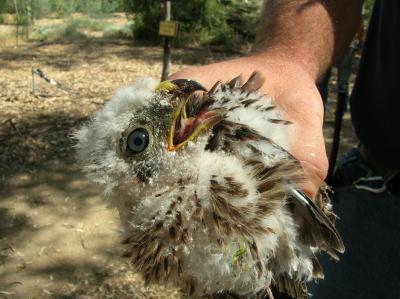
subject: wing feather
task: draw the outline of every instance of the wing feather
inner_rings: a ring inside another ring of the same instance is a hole
[[[301,237],[304,244],[314,247],[318,247],[324,250],[334,258],[338,259],[336,252],[343,253],[345,249],[343,242],[339,234],[331,220],[328,217],[316,204],[301,191],[292,187],[291,190],[293,206],[295,217],[300,216],[302,220],[301,231]]]

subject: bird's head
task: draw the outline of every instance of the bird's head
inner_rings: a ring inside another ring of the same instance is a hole
[[[107,193],[112,193],[117,189],[124,189],[132,193],[140,189],[140,194],[146,190],[146,186],[150,186],[162,180],[163,184],[173,184],[184,176],[186,172],[190,172],[190,166],[195,164],[196,154],[205,147],[208,129],[212,127],[223,118],[217,111],[208,111],[212,99],[204,95],[200,97],[194,94],[199,91],[206,92],[205,88],[195,81],[181,79],[162,82],[158,84],[153,79],[143,79],[133,86],[121,89],[88,124],[79,130],[75,135],[78,141],[77,147],[79,161],[91,180],[102,185]]]

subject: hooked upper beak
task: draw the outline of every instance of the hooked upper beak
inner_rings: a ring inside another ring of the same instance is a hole
[[[167,80],[162,82],[157,85],[156,90],[157,91],[166,91],[173,94],[174,95],[178,96],[180,95],[184,95],[188,96],[197,91],[202,91],[207,92],[206,88],[196,81],[188,79],[177,79],[175,80]]]
[[[178,150],[189,142],[194,140],[204,131],[211,128],[223,119],[222,118],[221,114],[215,111],[209,111],[209,105],[204,106],[194,115],[189,115],[187,108],[188,104],[193,98],[192,96],[195,91],[208,91],[201,84],[193,80],[181,79],[166,81],[162,82],[157,86],[156,90],[161,91],[163,90],[173,94],[178,99],[177,106],[174,111],[168,134],[167,150],[172,151],[176,151]]]

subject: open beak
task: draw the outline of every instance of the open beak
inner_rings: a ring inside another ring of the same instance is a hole
[[[167,150],[172,151],[177,151],[189,142],[196,140],[199,135],[204,131],[211,128],[223,119],[222,118],[221,114],[215,111],[209,111],[209,105],[205,105],[198,110],[195,115],[189,115],[187,107],[190,100],[193,99],[192,94],[197,91],[208,91],[200,84],[194,80],[178,79],[177,80],[165,81],[160,84],[157,89],[160,90],[165,90],[173,94],[178,100],[176,108],[174,111],[168,134]]]
[[[190,96],[186,99],[181,101],[181,102],[175,110],[173,114],[173,118],[170,126],[168,138],[168,145],[167,149],[170,151],[176,151],[189,142],[195,140],[200,134],[202,132],[213,127],[215,125],[222,120],[221,115],[216,112],[209,111],[207,106],[200,110],[197,115],[188,117],[186,109],[187,103],[190,99]]]

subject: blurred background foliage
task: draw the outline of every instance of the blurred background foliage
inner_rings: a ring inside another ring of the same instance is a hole
[[[38,19],[51,16],[52,17],[62,17],[77,12],[94,15],[100,15],[122,11],[123,11],[124,0],[0,0],[0,13],[5,13],[14,14],[18,12],[21,13],[30,13],[33,19]]]
[[[29,26],[43,18],[65,18],[64,24],[60,24],[35,28],[30,37],[45,41],[55,40],[57,36],[61,39],[76,38],[82,35],[78,32],[86,27],[92,30],[103,30],[107,31],[106,35],[110,35],[157,43],[162,39],[158,34],[159,21],[163,19],[165,14],[164,1],[155,0],[24,0],[0,0],[0,23]],[[255,36],[255,29],[258,21],[263,0],[172,0],[172,19],[178,21],[180,25],[179,37],[172,42],[177,46],[214,46],[226,49],[238,49],[244,44],[252,42]],[[130,21],[124,28],[102,23],[101,18],[114,13],[126,13]]]
[[[64,22],[56,26],[34,28],[33,37],[42,41],[55,39],[55,36],[66,38],[80,36],[79,29],[104,30],[104,35],[122,38],[129,38],[156,43],[161,41],[158,32],[158,24],[164,17],[164,1],[158,0],[0,0],[0,24],[13,24],[27,27],[32,25],[38,20],[45,18],[65,18]],[[173,41],[176,46],[184,46],[188,45],[221,47],[234,50],[253,42],[255,35],[263,0],[172,0],[172,19],[180,22],[180,35]],[[114,13],[126,13],[130,21],[124,25],[104,23],[100,19]],[[365,12],[368,19],[373,5],[373,0],[366,0]]]
[[[259,0],[193,0],[189,1],[185,0],[172,0],[172,18],[180,23],[180,33],[179,37],[175,42],[179,44],[221,45],[230,48],[232,48],[244,42],[252,42],[255,36],[255,29],[258,22],[263,1]],[[135,16],[134,35],[137,39],[156,41],[160,39],[158,35],[158,22],[164,18],[164,9],[161,2],[157,0],[125,0],[125,10]]]

